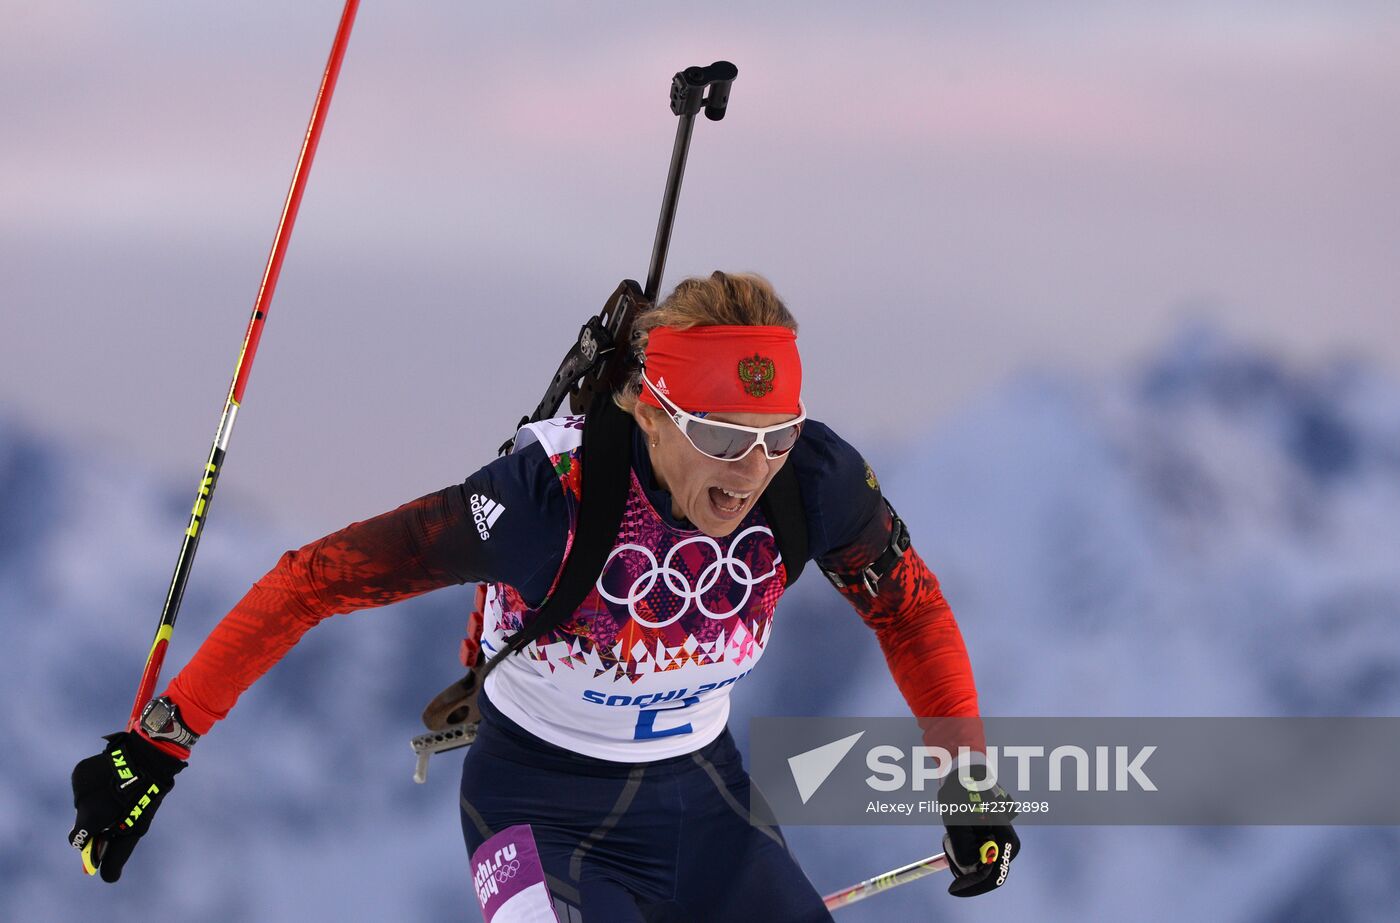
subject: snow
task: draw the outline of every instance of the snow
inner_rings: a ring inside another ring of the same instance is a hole
[[[960,618],[987,715],[1379,715],[1400,713],[1400,413],[1400,383],[1356,361],[1303,369],[1204,329],[1194,329],[1135,367],[1095,379],[1045,371],[1018,376],[901,451],[863,446]],[[67,771],[124,720],[170,574],[191,492],[23,430],[0,414],[0,587],[9,656],[0,703],[9,750],[0,785],[0,919],[37,920],[184,918],[219,920],[476,919],[456,811],[457,756],[435,757],[427,785],[414,786],[409,746],[423,702],[455,676],[455,648],[472,593],[446,590],[384,611],[337,618],[314,631],[203,742],[117,888],[85,880],[63,838],[71,823]],[[1009,886],[991,897],[954,902],[933,877],[841,911],[839,919],[1199,919],[1236,921],[1388,919],[1400,900],[1400,834],[1389,828],[1029,828]],[[766,660],[735,695],[732,725],[743,743],[750,714],[904,714],[871,634],[818,576],[808,576],[780,608]],[[165,673],[182,664],[214,621],[285,549],[314,538],[239,519],[237,498],[221,496],[211,517]],[[830,890],[940,850],[937,829],[789,828],[789,840],[820,890]]]

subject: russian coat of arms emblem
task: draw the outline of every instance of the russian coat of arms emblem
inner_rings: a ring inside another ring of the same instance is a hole
[[[756,355],[741,359],[738,364],[738,373],[746,394],[756,398],[763,397],[772,391],[776,372],[774,360]]]

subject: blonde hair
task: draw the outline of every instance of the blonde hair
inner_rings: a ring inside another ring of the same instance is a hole
[[[782,326],[797,332],[798,323],[767,280],[756,273],[728,273],[716,271],[708,277],[691,277],[683,280],[664,301],[636,317],[633,326],[631,344],[634,355],[644,352],[651,329],[663,326],[681,329],[705,326]],[[632,413],[642,386],[640,369],[635,367],[613,395],[614,402],[626,412]]]

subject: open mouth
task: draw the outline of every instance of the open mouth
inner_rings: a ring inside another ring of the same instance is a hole
[[[710,487],[708,492],[710,501],[717,513],[723,518],[732,518],[744,508],[752,494],[751,492],[744,493],[731,491],[718,487]]]

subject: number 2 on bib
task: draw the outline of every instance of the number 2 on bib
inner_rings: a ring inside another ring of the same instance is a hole
[[[680,725],[660,728],[656,726],[658,718],[672,711],[680,711],[699,702],[698,695],[684,699],[679,705],[663,708],[640,709],[634,732],[634,740],[649,740],[691,733],[693,728],[689,722]]]

